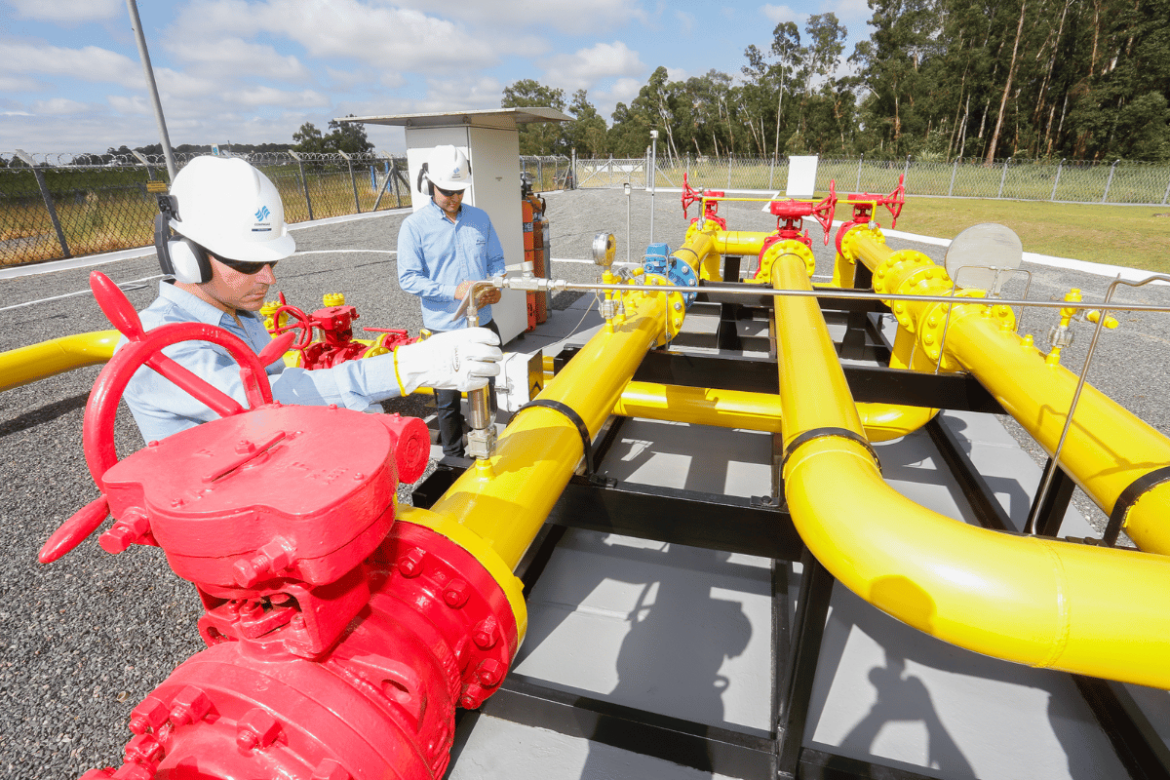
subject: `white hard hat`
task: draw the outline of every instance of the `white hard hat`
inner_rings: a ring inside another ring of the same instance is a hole
[[[471,166],[468,159],[463,151],[452,145],[442,145],[434,148],[428,158],[428,169],[426,175],[430,182],[443,190],[462,191],[472,184]]]
[[[177,175],[170,189],[178,214],[168,222],[175,232],[208,250],[217,257],[244,262],[274,262],[290,256],[295,250],[295,243],[285,224],[282,200],[273,182],[263,173],[242,159],[207,156],[193,158]]]

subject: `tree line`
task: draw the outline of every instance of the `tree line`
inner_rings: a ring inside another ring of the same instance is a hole
[[[521,154],[567,154],[574,148],[579,156],[642,156],[650,143],[650,130],[659,130],[659,155],[773,155],[805,154],[950,159],[1054,158],[1170,161],[1170,0],[870,0],[872,34],[844,58],[848,31],[833,12],[810,16],[802,29],[791,21],[776,25],[770,42],[747,46],[739,77],[716,71],[672,82],[663,66],[656,69],[629,105],[619,101],[608,124],[580,89],[566,102],[564,92],[528,78],[504,89],[502,107],[552,106],[574,117],[561,125],[529,125],[521,129]]]

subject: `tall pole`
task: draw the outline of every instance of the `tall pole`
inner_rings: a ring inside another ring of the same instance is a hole
[[[177,172],[176,165],[161,105],[150,59],[137,7],[136,0],[126,0],[132,28],[135,35],[148,87],[152,100],[157,124],[170,180],[173,182]]]
[[[652,140],[650,170],[650,210],[649,233],[649,243],[654,243],[654,200],[656,185],[656,149],[658,134],[658,130],[652,130],[650,134]]]

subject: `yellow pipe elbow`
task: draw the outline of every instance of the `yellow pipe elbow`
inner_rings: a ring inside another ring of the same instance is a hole
[[[0,354],[0,391],[5,390],[86,366],[108,362],[121,336],[117,330],[107,330],[66,336],[6,352]]]
[[[883,611],[931,635],[971,650],[1019,663],[1170,689],[1170,614],[1164,609],[1170,562],[1164,557],[1029,537],[1015,537],[967,525],[925,509],[894,492],[884,482],[865,444],[847,437],[860,432],[859,421],[819,309],[810,298],[780,297],[775,302],[780,357],[779,373],[786,442],[819,427],[843,431],[810,440],[789,453],[784,475],[788,505],[796,528],[811,551],[844,585]],[[811,289],[801,262],[784,259],[774,271],[773,284],[779,289]]]

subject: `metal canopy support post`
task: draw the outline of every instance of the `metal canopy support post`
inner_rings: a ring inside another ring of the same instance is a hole
[[[15,153],[23,161],[30,166],[36,180],[63,253],[64,259],[72,256],[56,211],[54,203],[42,173],[35,161],[28,153],[18,149]]]
[[[170,180],[173,181],[177,173],[177,168],[165,121],[149,55],[137,7],[136,0],[126,0],[127,8],[145,73],[148,88],[151,97]]]

